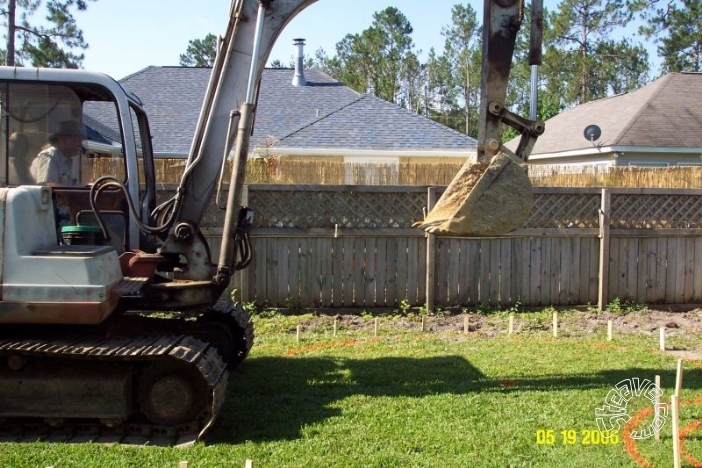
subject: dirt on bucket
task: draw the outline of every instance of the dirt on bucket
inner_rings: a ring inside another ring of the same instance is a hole
[[[532,187],[528,177],[526,167],[504,153],[499,153],[490,164],[466,162],[454,178],[435,206],[423,221],[417,222],[413,226],[423,228],[428,232],[441,235],[460,236],[493,236],[502,235],[522,226],[529,214],[533,203]]]

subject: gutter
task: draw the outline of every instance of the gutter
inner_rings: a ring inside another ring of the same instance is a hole
[[[259,155],[264,152],[276,155],[285,156],[329,156],[362,157],[366,158],[373,157],[428,157],[445,158],[450,157],[454,158],[461,157],[467,158],[476,156],[478,151],[474,148],[466,149],[449,149],[433,150],[411,149],[363,149],[341,148],[315,148],[293,147],[273,147],[264,149],[255,148],[251,154],[255,156]]]
[[[595,156],[612,153],[625,153],[629,152],[646,153],[688,154],[698,154],[702,155],[702,148],[698,147],[654,147],[632,146],[601,146],[603,147],[588,148],[551,153],[532,154],[529,158],[530,161],[535,160],[542,160],[569,157],[578,156]]]

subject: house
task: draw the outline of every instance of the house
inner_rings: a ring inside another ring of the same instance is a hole
[[[612,166],[635,166],[656,167],[702,165],[702,73],[673,73],[664,76],[642,88],[631,92],[583,104],[568,110],[546,121],[546,131],[537,141],[529,159],[530,173],[536,174],[543,164],[551,168],[555,165],[564,166],[557,172],[565,172],[568,168],[582,170],[582,166],[590,166],[603,171]],[[585,137],[585,129],[590,125],[598,125],[602,135],[593,140]],[[516,139],[506,145],[511,148],[516,147]]]
[[[249,155],[255,157],[270,157],[343,162],[344,167],[382,165],[386,173],[389,166],[396,182],[400,165],[405,161],[424,162],[442,160],[462,163],[468,158],[475,158],[476,144],[474,139],[408,110],[368,94],[358,93],[317,69],[305,69],[302,83],[293,84],[293,78],[299,71],[288,69],[265,69],[263,73],[254,130],[250,143]],[[187,158],[210,74],[210,68],[174,67],[149,67],[119,80],[122,86],[139,96],[149,116],[156,158]],[[346,178],[346,183],[365,183],[355,176]],[[377,178],[370,173],[362,176],[368,184]],[[386,183],[394,183],[392,176]]]

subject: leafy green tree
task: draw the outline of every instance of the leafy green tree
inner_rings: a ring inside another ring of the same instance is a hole
[[[409,52],[403,62],[400,73],[401,85],[401,93],[397,104],[421,114],[425,106],[425,93],[424,89],[426,80],[425,75],[426,71],[425,66],[421,64],[417,56],[414,52]]]
[[[188,46],[185,53],[180,55],[179,62],[181,66],[190,67],[209,67],[213,65],[216,57],[217,40],[217,36],[209,32],[203,39],[194,39],[189,41]]]
[[[408,20],[397,8],[389,7],[382,11],[374,13],[371,26],[359,34],[348,34],[336,45],[337,56],[327,61],[327,68],[332,75],[347,85],[360,92],[372,89],[374,94],[390,102],[401,102],[401,90],[403,66],[413,48],[411,36],[413,30]]]
[[[430,116],[438,116],[444,114],[451,108],[455,107],[454,103],[451,85],[452,79],[450,63],[444,55],[437,56],[435,49],[431,48],[425,66],[425,87],[424,91],[425,107],[425,113]]]
[[[442,29],[442,34],[445,38],[444,54],[450,67],[451,85],[452,89],[451,94],[455,104],[459,102],[463,103],[465,125],[462,130],[469,135],[477,136],[477,129],[471,127],[471,120],[477,120],[477,112],[480,89],[480,62],[481,52],[480,48],[482,31],[475,11],[468,2],[466,5],[457,4],[452,7],[452,24]]]
[[[687,71],[697,72],[702,71],[702,3],[698,0],[668,0],[660,6],[658,0],[647,2],[640,2],[635,4],[639,9],[643,9],[643,18],[648,22],[639,29],[647,38],[653,38],[657,46],[658,55],[663,59],[662,67],[664,71],[674,72]]]
[[[564,0],[548,17],[554,48],[550,49],[553,54],[549,57],[560,69],[562,73],[567,71],[566,80],[567,86],[564,90],[565,106],[582,103],[607,96],[613,89],[608,84],[617,74],[634,70],[646,80],[649,68],[647,58],[644,62],[640,54],[642,48],[628,40],[614,41],[611,36],[614,30],[625,27],[632,18],[632,11],[625,5],[624,0]],[[617,89],[629,90],[630,86],[617,86]],[[627,78],[626,82],[634,87],[638,87],[639,83],[631,83]]]
[[[70,68],[79,68],[85,55],[78,52],[89,47],[84,39],[82,30],[78,27],[72,12],[87,10],[88,0],[18,0],[0,0],[0,15],[4,19],[7,30],[6,48],[2,54],[2,63],[11,66],[29,64],[39,67]],[[45,14],[42,20],[38,20],[34,17],[41,11]]]

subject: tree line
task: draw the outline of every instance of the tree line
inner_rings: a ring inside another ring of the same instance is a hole
[[[684,71],[699,72],[702,66],[702,0],[561,0],[553,11],[544,10],[543,65],[539,67],[539,99],[537,118],[545,120],[570,107],[641,87],[660,74]],[[442,28],[444,50],[431,49],[425,54],[418,50],[412,39],[413,28],[406,16],[397,7],[388,7],[373,14],[369,27],[357,34],[347,34],[336,45],[332,55],[321,49],[305,59],[307,66],[318,67],[358,92],[368,92],[433,119],[474,137],[477,133],[482,31],[479,16],[469,2],[455,4],[451,11],[451,22]],[[85,10],[91,0],[0,0],[0,16],[5,22],[7,43],[2,53],[3,64],[80,69],[87,45],[73,15],[75,11]],[[528,53],[528,27],[523,26],[517,41],[507,105],[512,111],[528,116],[531,71],[526,58]],[[179,60],[182,66],[209,66],[215,58],[216,36],[209,33],[205,38],[191,40]],[[661,67],[655,70],[643,41],[651,40]],[[527,5],[523,25],[529,25],[530,13]],[[284,67],[283,61],[273,60],[272,67]]]
[[[637,89],[663,73],[684,71],[699,72],[702,66],[702,0],[561,0],[553,11],[545,9],[543,17],[543,64],[538,71],[538,119],[545,120],[568,108],[590,101]],[[406,16],[397,7],[388,7],[373,14],[369,27],[357,34],[347,34],[337,44],[333,56],[322,49],[304,59],[306,66],[319,68],[358,92],[367,92],[414,111],[471,136],[477,136],[482,38],[482,27],[478,14],[469,2],[454,4],[451,11],[451,22],[442,28],[444,50],[430,49],[423,60],[412,39],[413,28]],[[529,115],[530,105],[531,71],[527,61],[530,12],[527,4],[517,43],[506,106],[522,115]],[[214,55],[203,53],[216,38],[211,35],[204,39],[191,41],[188,50],[181,57],[181,65],[207,65]],[[661,66],[655,71],[643,40],[651,40]],[[285,67],[281,60],[273,60],[272,67]]]

